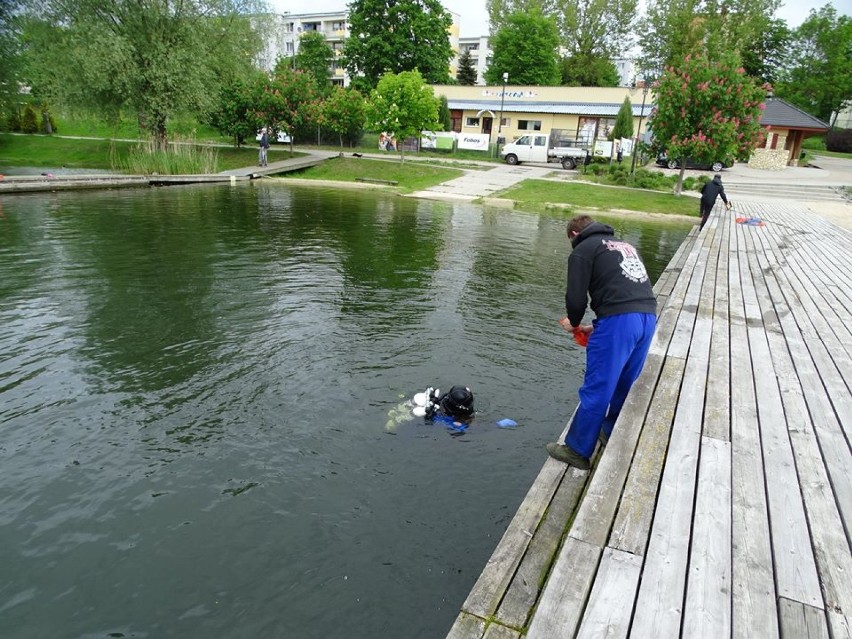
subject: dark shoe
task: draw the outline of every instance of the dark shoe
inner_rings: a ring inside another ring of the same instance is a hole
[[[609,437],[603,429],[602,429],[599,434],[598,441],[602,447],[604,447],[608,444]]]
[[[553,458],[581,470],[590,470],[590,461],[569,447],[555,442],[546,444],[547,453]]]

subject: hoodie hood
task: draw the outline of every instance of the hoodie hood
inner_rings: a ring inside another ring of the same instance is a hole
[[[712,181],[717,184],[721,185],[721,176],[717,175],[715,175]]]
[[[614,236],[614,229],[609,225],[598,222],[593,222],[579,233],[576,237],[571,240],[572,246],[574,249],[584,240],[591,236],[600,234]]]

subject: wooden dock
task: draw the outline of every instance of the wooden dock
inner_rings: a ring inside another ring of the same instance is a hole
[[[549,458],[462,607],[447,639],[531,639],[633,637],[640,639],[751,637],[846,638],[852,636],[852,555],[849,548],[852,505],[852,234],[798,208],[739,201],[733,215],[718,207],[703,231],[692,231],[655,287],[660,303],[657,333],[644,369],[628,399],[612,437],[589,473],[574,470]],[[735,223],[736,216],[762,218],[764,227]]]

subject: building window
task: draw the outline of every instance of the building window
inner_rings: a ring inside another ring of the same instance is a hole
[[[507,117],[503,117],[501,120],[501,125],[502,127],[506,127],[510,125],[511,121],[511,119]]]
[[[526,130],[541,131],[541,124],[542,124],[540,120],[518,120],[518,130]]]
[[[465,121],[465,126],[470,127],[479,127],[480,123],[480,119],[475,117],[467,117]]]

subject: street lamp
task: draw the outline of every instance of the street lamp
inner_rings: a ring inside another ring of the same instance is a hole
[[[643,96],[642,105],[640,111],[640,116],[637,131],[637,133],[634,144],[632,161],[631,172],[632,174],[635,170],[636,159],[638,152],[638,144],[644,112],[645,104],[649,88],[647,78],[643,78]]]
[[[500,141],[502,126],[503,112],[505,96],[505,89],[508,78],[508,72],[504,72],[502,75],[503,85],[502,84],[501,102],[498,125],[497,148],[497,155],[499,158],[499,153]]]

